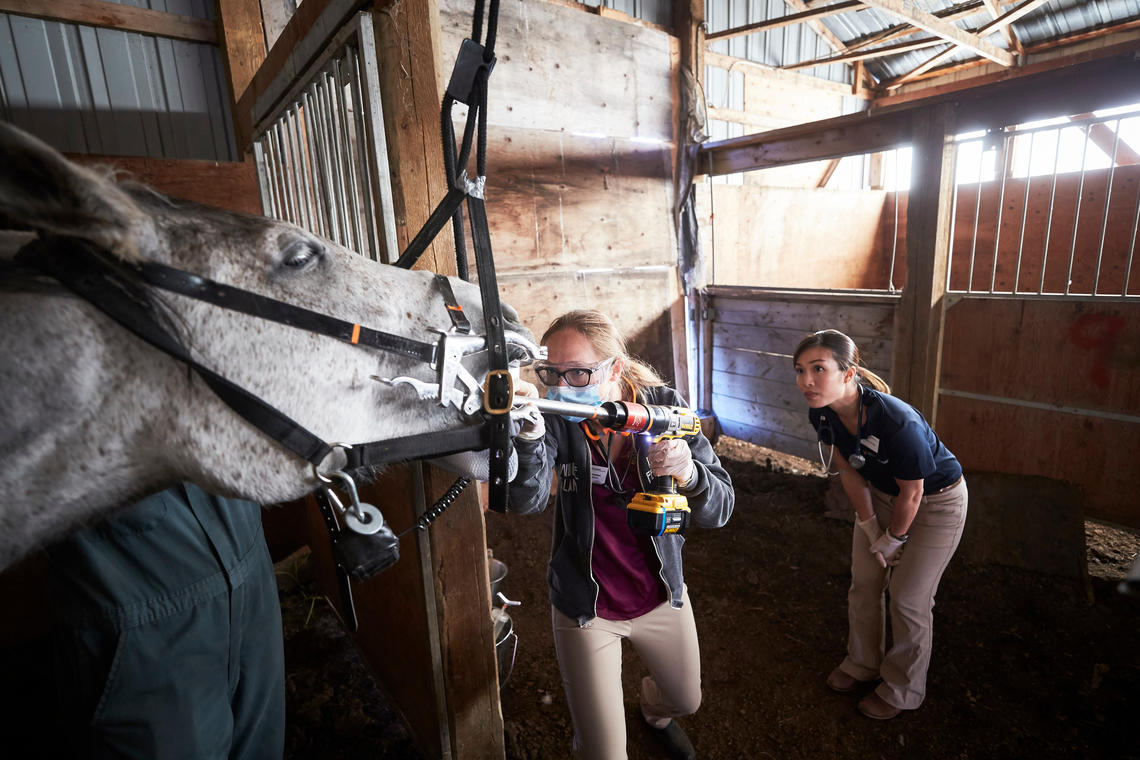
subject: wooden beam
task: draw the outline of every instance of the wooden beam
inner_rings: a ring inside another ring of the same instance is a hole
[[[241,135],[244,128],[248,132],[247,119],[241,119],[238,104],[240,96],[248,87],[266,57],[266,49],[260,0],[215,0],[215,7],[221,33],[221,53],[226,72],[226,83],[230,99],[231,115],[236,135]],[[247,153],[247,146],[239,139],[237,143],[239,152]]]
[[[0,0],[0,11],[17,15],[103,28],[107,28],[217,45],[218,37],[214,21],[97,0]]]
[[[705,144],[696,165],[703,173],[717,175],[885,150],[911,143],[911,120],[918,111],[944,103],[954,104],[958,129],[968,130],[1015,124],[1072,112],[1082,112],[1140,102],[1140,61],[1134,53],[1140,48],[1139,40],[1116,47],[1108,57],[1069,61],[1070,65],[1022,74],[1016,71],[1002,72],[1004,78],[985,86],[951,90],[936,96],[885,107],[873,106],[871,111]]]
[[[999,64],[1009,67],[1014,65],[1014,59],[1012,54],[987,42],[977,35],[966,32],[930,13],[917,9],[913,0],[862,0],[866,4],[894,14],[914,25],[956,44],[967,48]]]
[[[781,66],[781,70],[791,71],[836,63],[849,62],[890,56],[936,46],[947,44],[946,40],[939,37],[934,37],[871,49],[861,49],[819,59]]]
[[[1049,0],[1025,0],[1020,5],[995,19],[982,26],[978,31],[978,35],[986,35],[1000,29],[1008,29],[1011,24],[1045,4]],[[952,47],[937,54],[910,71],[893,80],[886,86],[894,88],[930,69],[953,53],[956,48]]]
[[[951,233],[951,216],[954,194],[955,110],[953,104],[944,103],[915,115],[911,182],[908,199],[906,236],[907,274],[896,316],[894,346],[891,371],[893,392],[919,410],[932,425],[936,424],[940,370],[946,306],[946,289]]]
[[[828,163],[817,185],[818,188],[825,188],[831,179],[842,159],[840,158],[833,158]]]
[[[893,25],[880,31],[865,35],[848,43],[848,50],[853,51],[872,45],[883,43],[913,35],[924,31],[906,23]],[[974,14],[983,7],[981,0],[969,0],[968,2],[958,3],[942,10],[935,11],[933,15],[945,21],[954,21]]]
[[[1099,60],[1105,60],[1140,53],[1140,39],[1134,39],[1127,42],[1107,47],[1088,50],[1069,56],[1058,57],[1011,69],[1005,69],[971,78],[959,80],[895,95],[880,95],[873,100],[872,108],[892,108],[919,101],[927,101],[969,91],[976,91],[980,88],[1026,78],[1045,76],[1069,67],[1090,65]],[[967,65],[972,68],[989,62],[976,61]],[[1121,82],[1125,91],[1130,90],[1131,82]],[[949,70],[942,69],[929,75],[936,76]],[[1035,47],[1026,48],[1030,55],[1034,53]],[[1140,28],[1140,21],[1133,22],[1134,28]]]
[[[1019,56],[1024,56],[1024,49],[1012,27],[1008,25],[1001,28],[1001,31],[1006,41],[1007,48]],[[986,8],[995,20],[999,18],[1002,14],[998,0],[983,0]]]
[[[787,15],[707,34],[706,39],[709,43],[797,24],[863,8],[863,3],[859,0],[846,0],[835,4],[818,8],[814,8]]]
[[[1097,122],[1089,126],[1089,139],[1118,166],[1123,166],[1140,164],[1140,155],[1135,152],[1127,141],[1119,137],[1117,130],[1110,129],[1105,122]],[[1070,115],[1069,122],[1079,122],[1094,118],[1092,113]]]
[[[807,21],[808,25],[834,49],[838,52],[842,52],[846,50],[846,44],[841,40],[817,19]],[[808,6],[803,0],[785,0],[785,4],[795,11],[802,12],[810,10]]]
[[[866,99],[872,97],[864,87],[857,93],[852,93],[852,86],[846,84],[769,66],[755,61],[714,52],[708,50],[705,54],[705,61],[709,65],[729,71],[739,67],[749,67],[762,70],[767,76],[799,88],[810,89],[845,96],[854,96]]]
[[[697,163],[698,171],[705,174],[719,175],[834,158],[866,152],[888,150],[908,145],[911,139],[910,112],[878,114],[861,113],[705,144]]]

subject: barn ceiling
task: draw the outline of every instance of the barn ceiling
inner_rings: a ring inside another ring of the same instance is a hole
[[[928,77],[986,63],[1013,68],[1031,54],[1116,33],[1140,31],[1140,0],[799,0],[706,0],[707,38],[710,50],[778,67],[831,78],[837,65],[850,66],[859,60],[873,87],[887,90]]]

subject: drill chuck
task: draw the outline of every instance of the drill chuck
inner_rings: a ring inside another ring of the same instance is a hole
[[[540,412],[596,421],[603,429],[621,433],[644,433],[656,440],[697,435],[701,430],[699,417],[688,408],[663,405],[650,405],[624,401],[606,402],[598,406],[551,400],[516,397],[516,403],[534,403]]]

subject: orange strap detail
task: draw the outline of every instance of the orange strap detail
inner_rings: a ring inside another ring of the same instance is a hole
[[[357,344],[359,340],[361,325],[359,324],[354,324],[351,339],[351,344]]]

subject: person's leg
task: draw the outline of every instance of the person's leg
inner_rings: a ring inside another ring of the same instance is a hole
[[[885,644],[885,625],[884,592],[888,573],[870,552],[870,542],[864,532],[855,525],[852,538],[851,583],[848,593],[848,610],[849,626],[847,655],[838,668],[856,680],[867,681],[878,677]],[[890,518],[890,501],[887,495],[871,488],[873,506],[881,527],[885,530]]]
[[[630,639],[650,674],[642,679],[641,709],[646,721],[655,728],[665,728],[672,718],[695,713],[701,701],[700,656],[694,613],[686,588],[682,595],[683,607],[676,610],[666,601],[652,611],[632,621]]]
[[[160,620],[153,624],[129,628],[118,634],[101,679],[101,687],[90,720],[86,757],[94,758],[227,757],[233,735],[233,719],[228,699],[227,671],[229,656],[229,597],[225,592],[218,596]]]
[[[626,758],[626,731],[621,677],[622,641],[629,633],[629,624],[595,618],[589,627],[584,628],[552,607],[552,623],[556,653],[574,729],[574,746],[579,756],[587,760],[622,760]]]
[[[883,683],[876,688],[876,694],[889,705],[902,709],[914,709],[920,706],[925,696],[926,678],[932,650],[934,598],[941,578],[960,541],[966,519],[968,492],[964,482],[947,492],[924,498],[912,526],[899,564],[892,570],[889,585],[892,643],[879,668]]]
[[[233,741],[229,756],[231,760],[280,759],[284,753],[285,721],[285,696],[282,622],[274,570],[266,547],[262,540],[245,582],[234,593],[234,657],[238,660],[235,678],[230,682],[234,690],[231,700],[234,723]]]

